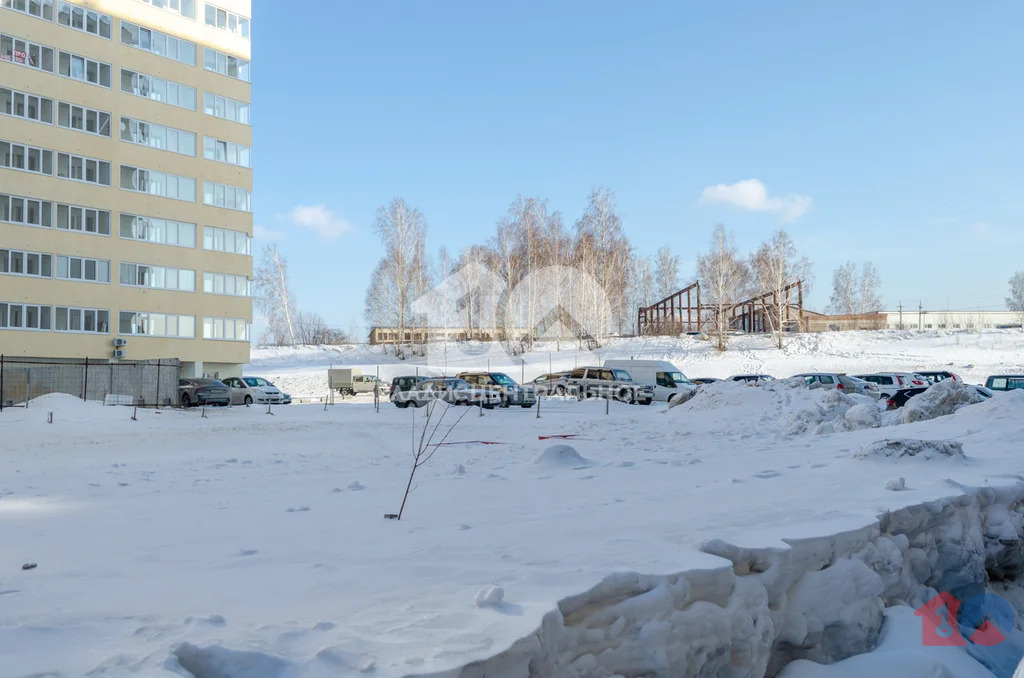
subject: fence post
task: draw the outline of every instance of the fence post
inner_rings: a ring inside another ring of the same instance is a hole
[[[4,411],[3,410],[4,402],[4,390],[3,386],[4,372],[4,358],[3,354],[0,354],[0,412]]]
[[[162,359],[158,359],[157,366],[156,397],[155,407],[159,408],[160,404],[159,399]]]
[[[83,388],[83,401],[87,401],[88,376],[89,368],[89,360],[86,356],[85,361],[84,377]]]

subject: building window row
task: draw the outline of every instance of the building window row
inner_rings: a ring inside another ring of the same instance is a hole
[[[120,234],[121,238],[161,244],[173,245],[183,247],[194,248],[196,243],[196,225],[194,224],[121,213],[120,218]]]
[[[236,14],[207,3],[205,6],[205,24],[220,29],[224,30],[244,38],[249,39],[250,35],[250,19],[244,16]]]
[[[234,296],[250,297],[252,292],[252,281],[246,276],[218,273],[204,272],[203,277],[203,289],[204,293]]]
[[[203,339],[245,341],[249,341],[249,323],[243,319],[222,318],[214,317],[203,317]]]
[[[195,286],[196,274],[194,270],[181,269],[132,263],[120,263],[119,285],[178,291],[195,292]]]
[[[51,330],[51,307],[43,305],[4,302],[0,302],[0,328],[16,330]]]
[[[103,260],[63,255],[56,255],[56,278],[61,279],[109,284],[110,280],[110,264],[109,260]]]
[[[244,145],[204,136],[204,158],[247,168],[251,167],[251,147]]]
[[[34,43],[5,34],[0,34],[0,60],[6,61],[51,73],[54,73],[54,49],[49,47]]]
[[[104,186],[111,186],[111,166],[110,162],[62,152],[57,152],[57,177]]]
[[[111,39],[112,20],[111,16],[60,0],[58,4],[57,22],[61,25],[107,39]]]
[[[196,153],[196,134],[154,123],[121,116],[121,140],[162,150],[170,151],[194,157]]]
[[[54,100],[3,87],[0,87],[0,114],[13,116],[48,124],[53,124],[53,108]]]
[[[53,21],[53,0],[0,0],[0,8],[7,8],[49,21]]]
[[[109,309],[99,309],[56,306],[54,310],[54,330],[58,332],[88,333],[109,334],[110,329],[109,320]]]
[[[204,47],[204,69],[211,71],[246,82],[250,82],[250,62],[235,56],[223,53],[208,47]]]
[[[0,168],[5,168],[53,176],[53,151],[6,141],[0,141]]]
[[[204,113],[227,120],[249,125],[249,104],[226,97],[214,94],[209,92],[204,92]]]
[[[157,313],[122,311],[119,314],[119,334],[126,335],[139,335],[161,337],[184,338],[195,339],[195,316]]]
[[[110,235],[110,211],[58,203],[56,225],[58,229],[108,236]],[[47,207],[49,203],[44,203]]]
[[[196,180],[190,177],[181,176],[159,171],[121,165],[120,174],[120,185],[121,189],[190,202],[195,202],[196,196]]]
[[[192,66],[196,66],[196,44],[185,40],[180,39],[152,29],[121,20],[121,43],[130,46]]]
[[[203,200],[204,204],[242,211],[251,211],[251,196],[248,190],[244,188],[207,181],[203,181]]]
[[[194,88],[157,77],[143,74],[125,69],[121,69],[121,90],[127,93],[165,103],[194,111],[196,110],[196,92]]]
[[[51,228],[52,208],[50,202],[24,197],[4,194],[0,194],[0,222],[21,225]]]
[[[251,254],[251,238],[243,232],[208,226],[204,226],[203,249],[213,251],[247,255]]]
[[[78,131],[107,137],[111,137],[110,126],[111,113],[93,109],[62,101],[58,103],[58,111],[57,122],[58,126]]]
[[[196,19],[195,0],[139,0],[154,7],[174,13],[190,19]]]
[[[51,278],[52,274],[52,255],[43,253],[5,249],[0,249],[0,274],[15,275]]]
[[[60,51],[58,61],[58,75],[108,88],[111,86],[111,65],[82,56],[76,55],[68,52]]]

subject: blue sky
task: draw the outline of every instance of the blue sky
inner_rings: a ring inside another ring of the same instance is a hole
[[[371,228],[376,207],[399,195],[425,213],[431,251],[484,241],[517,194],[544,196],[572,225],[594,186],[613,188],[628,237],[642,255],[667,244],[684,259],[682,278],[692,278],[692,259],[706,248],[714,224],[723,222],[747,251],[784,226],[815,265],[816,281],[807,305],[821,309],[829,299],[832,271],[848,259],[873,261],[881,272],[885,305],[925,303],[926,308],[1000,307],[1024,244],[1024,88],[1022,84],[1024,2],[997,0],[981,3],[920,1],[640,2],[359,2],[254,0],[253,97],[256,251],[272,238],[289,260],[298,304],[364,336],[363,307],[367,277],[382,253]]]

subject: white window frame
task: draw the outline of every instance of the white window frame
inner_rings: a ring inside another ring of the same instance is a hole
[[[219,51],[209,47],[204,47],[203,56],[203,68],[208,71],[217,73],[247,83],[251,82],[251,61]],[[235,73],[231,73],[233,64]]]
[[[108,161],[70,153],[57,151],[56,175],[58,178],[101,186],[110,187],[111,183],[112,164]],[[90,163],[95,163],[95,169],[96,181],[86,179]],[[60,173],[60,168],[63,158],[67,158],[68,175],[63,177]],[[81,177],[74,177],[75,160],[80,161]],[[106,182],[102,182],[102,168],[106,166]]]
[[[55,125],[59,127],[106,138],[111,138],[112,113],[83,106],[69,102],[57,101]],[[81,127],[73,125],[76,108],[81,113],[80,117]],[[92,131],[88,129],[90,116],[94,117],[97,131]],[[67,125],[61,123],[63,110],[67,112]],[[102,131],[104,126],[102,121],[106,120],[106,135]]]
[[[113,29],[113,21],[112,16],[62,0],[58,0],[55,22],[59,25],[104,39],[111,40]],[[76,11],[80,12],[81,20],[81,26],[74,26],[74,20]],[[94,31],[88,29],[90,17],[95,21],[96,30]],[[61,20],[65,9],[67,9],[67,23]],[[105,36],[101,28],[105,25],[107,29]],[[105,24],[102,19],[106,19]]]
[[[193,42],[175,37],[157,30],[121,19],[120,40],[122,44],[191,66],[195,66],[197,62],[198,46]]]
[[[196,111],[197,100],[197,89],[186,85],[130,69],[122,68],[121,72],[120,87],[122,92],[130,94],[187,110]],[[192,106],[181,104],[182,91],[191,92]],[[126,88],[125,81],[126,73],[129,77],[131,88]]]
[[[39,228],[52,228],[55,220],[55,210],[52,202],[36,198],[4,193],[0,197],[0,223]],[[38,203],[39,223],[33,223],[27,220],[29,212],[29,203]],[[22,202],[21,211],[25,216],[26,220],[16,221],[12,218],[15,212],[13,206],[16,200]],[[6,210],[7,217],[3,216]],[[50,223],[43,223],[45,221]]]
[[[251,147],[245,145],[216,138],[203,136],[203,158],[239,167],[252,168]],[[247,159],[247,163],[237,162],[243,152]],[[230,160],[233,155],[237,161],[233,162]]]
[[[192,20],[196,20],[196,4],[197,0],[139,0],[139,1],[157,8]],[[191,13],[187,10],[191,7]]]
[[[8,144],[8,153],[4,154],[0,148],[0,169],[6,169],[48,176],[53,176],[55,164],[52,150],[28,145],[6,140],[0,140],[1,144]],[[28,168],[29,161],[32,151],[38,152],[41,170],[33,170]],[[12,165],[15,155],[15,147],[23,150],[24,167]],[[49,165],[49,171],[46,170]]]
[[[54,262],[52,254],[40,252],[2,247],[0,251],[0,275],[52,279],[54,275]],[[22,271],[12,271],[15,255],[20,255]],[[35,257],[37,273],[28,273],[29,259]],[[43,270],[49,270],[45,275]]]
[[[190,339],[195,339],[195,316],[123,310],[118,313],[118,322],[117,333],[122,336],[159,337]],[[158,318],[158,324],[163,324],[164,332],[159,334],[151,331],[143,332],[134,331],[143,323],[147,329],[151,329]],[[181,319],[186,319],[190,321],[192,330],[191,334],[181,334]],[[132,328],[131,332],[122,331],[122,324],[125,320],[125,316],[133,316],[129,321]],[[178,330],[174,335],[166,332],[172,318],[174,323]]]
[[[53,320],[52,307],[48,305],[31,303],[2,301],[0,305],[0,330],[36,331],[45,332],[52,332]],[[21,307],[21,324],[15,327],[10,324],[10,312],[12,307]],[[26,327],[25,322],[28,317],[27,308],[35,308],[39,327]],[[41,327],[44,319],[47,327]]]
[[[205,3],[204,16],[204,21],[206,25],[225,31],[248,40],[250,39],[251,18],[247,17],[216,6],[209,3]]]
[[[60,280],[68,280],[80,282],[86,282],[94,284],[110,284],[110,261],[76,256],[58,254],[55,258],[54,263],[54,278]],[[93,262],[97,277],[95,280],[85,277],[88,262]],[[71,275],[72,267],[72,262],[75,260],[79,261],[79,269],[81,274],[78,278]],[[106,280],[99,280],[99,272],[102,266],[107,273]],[[63,262],[66,269],[66,275],[60,274]]]
[[[47,21],[54,21],[54,0],[0,0],[0,8],[5,8]],[[31,11],[33,5],[39,6],[39,13],[37,14]]]
[[[203,339],[221,341],[241,341],[248,342],[250,335],[250,325],[246,319],[214,317],[203,317]],[[227,332],[228,323],[231,323],[232,332],[235,336],[230,337],[226,336]],[[243,337],[238,337],[239,332],[239,328],[242,328]]]
[[[0,85],[0,98],[4,92],[9,92],[11,111],[7,112],[0,106],[0,115],[14,117],[49,125],[53,125],[56,107],[54,99]],[[29,112],[31,99],[37,99],[37,117],[30,117]],[[26,114],[17,114],[16,109],[19,96]],[[43,120],[43,113],[46,108],[45,104],[49,104],[49,120]]]
[[[58,202],[55,206],[53,218],[54,228],[57,230],[109,237],[110,233],[112,213],[108,210]],[[86,226],[88,220],[89,212],[95,212],[94,216],[96,227],[95,231],[88,230]],[[68,228],[61,227],[61,217],[62,207],[68,214]],[[75,211],[79,212],[79,221],[81,228],[72,227],[73,220],[72,216]],[[103,215],[106,215],[106,232],[103,231]]]
[[[195,292],[196,286],[196,271],[192,270],[133,262],[120,262],[118,281],[120,286],[180,292]],[[191,287],[182,287],[180,284],[182,273],[190,274]],[[174,286],[169,286],[168,283],[172,276],[179,283]],[[139,279],[140,275],[145,275],[146,282],[140,284]],[[126,278],[130,282],[125,282]]]
[[[120,139],[125,142],[176,153],[192,157],[196,156],[197,135],[191,132],[121,115],[120,122]],[[187,145],[190,140],[192,148],[185,150],[181,150],[184,141]]]
[[[252,194],[246,188],[215,182],[203,181],[203,204],[238,211],[252,213]],[[239,190],[244,197],[245,207],[238,207],[239,196]],[[229,194],[231,198],[230,205],[228,199]]]
[[[209,92],[204,92],[203,105],[203,109],[204,113],[211,116],[245,125],[250,125],[249,113],[252,104]],[[228,116],[228,111],[233,108],[235,111],[235,117]],[[222,114],[217,113],[218,108],[222,109]],[[240,114],[244,107],[244,115]]]
[[[239,297],[252,297],[252,281],[248,276],[233,274],[210,272],[203,272],[203,290],[204,294],[208,294]],[[227,289],[229,282],[234,291],[228,292]],[[237,291],[240,285],[243,289],[243,293],[239,294]]]
[[[62,306],[58,305],[53,308],[52,328],[54,332],[67,333],[109,335],[111,330],[110,318],[111,314],[109,309],[88,308],[71,306]],[[88,314],[93,314],[93,324],[96,329],[92,330],[85,329]],[[71,320],[74,312],[77,312],[78,327],[73,329]],[[101,314],[106,314],[106,330],[99,329],[101,324]],[[60,329],[62,311],[64,316],[64,323],[68,328]]]
[[[119,219],[119,237],[123,239],[194,249],[196,245],[197,224],[132,214],[121,212]],[[191,232],[191,245],[181,243],[181,234],[183,230]],[[138,233],[144,229],[146,233],[160,234],[160,238],[146,237],[138,237]],[[177,235],[176,242],[171,242],[168,237],[171,231],[171,226]],[[125,235],[126,227],[130,235]]]
[[[113,65],[70,52],[59,50],[57,57],[57,75],[70,79],[91,84],[108,89],[112,87],[113,71]],[[95,65],[96,77],[95,81],[88,78],[90,64]],[[81,60],[81,77],[75,76],[75,60]],[[64,74],[62,63],[65,56],[67,56],[68,72]],[[108,82],[103,85],[102,78],[105,66]]]
[[[121,165],[119,175],[119,187],[123,190],[188,202],[195,202],[196,179],[189,177],[176,175],[160,171],[126,165]],[[191,199],[178,197],[182,185],[188,185],[181,182],[190,182],[193,196]],[[125,170],[130,170],[132,178],[132,186],[125,186]],[[161,186],[161,192],[157,192],[147,189],[148,186]],[[170,195],[170,189],[172,182],[175,187],[174,195]]]
[[[57,66],[57,53],[55,49],[41,44],[32,42],[6,33],[0,33],[0,60],[53,74]],[[10,43],[11,53],[6,53],[5,46]],[[49,57],[49,68],[45,68],[47,60],[47,53]]]
[[[252,238],[246,232],[210,226],[204,226],[202,246],[204,250],[248,256],[251,256],[251,244]],[[224,246],[228,239],[228,234],[231,234],[232,241],[237,245],[240,235],[243,239],[244,247],[244,251],[240,251],[236,248],[232,249],[228,249]],[[221,246],[217,247],[218,241]]]

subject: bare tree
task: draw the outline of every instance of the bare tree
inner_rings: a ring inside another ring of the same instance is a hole
[[[862,314],[877,312],[882,308],[882,302],[879,296],[878,291],[880,284],[880,277],[873,263],[865,261],[859,283],[859,303],[858,312]]]
[[[386,303],[371,298],[368,290],[366,311],[368,319],[373,316],[376,325],[395,328],[401,341],[406,333],[406,329],[415,325],[417,320],[412,311],[412,305],[416,298],[425,291],[428,283],[427,259],[425,252],[426,222],[420,211],[407,205],[404,200],[397,198],[378,209],[374,229],[386,251],[375,272],[370,286],[376,295],[385,295]]]
[[[1017,314],[1022,328],[1022,332],[1024,332],[1024,270],[1015,273],[1011,278],[1009,282],[1010,286],[1010,296],[1006,298],[1006,304],[1009,310]]]
[[[266,314],[268,321],[268,334],[280,345],[286,341],[292,345],[296,344],[296,335],[294,325],[294,317],[296,310],[293,294],[290,289],[287,260],[279,253],[276,244],[271,243],[264,248],[261,262],[255,273],[254,287],[256,292],[255,303],[258,309]]]
[[[716,225],[712,236],[710,252],[697,258],[697,273],[705,299],[712,308],[716,347],[720,352],[727,348],[729,325],[732,312],[738,302],[742,301],[749,288],[750,272],[745,260],[739,256],[732,235],[721,225]]]
[[[655,279],[655,288],[658,299],[664,299],[680,289],[679,278],[680,257],[672,254],[669,246],[662,246],[657,252],[656,256]]]
[[[616,211],[614,193],[608,188],[597,188],[592,191],[583,214],[576,224],[576,265],[582,267],[581,272],[595,279],[605,299],[586,300],[584,307],[594,313],[604,314],[610,312],[610,317],[595,317],[588,323],[593,341],[599,345],[614,326],[622,333],[626,325],[632,326],[632,314],[627,303],[628,278],[625,272],[632,255],[632,249],[623,233],[621,219]],[[593,291],[590,295],[597,294],[597,287],[589,286]],[[588,286],[578,286],[587,290]]]
[[[629,307],[634,313],[638,309],[649,305],[657,300],[655,290],[657,286],[652,271],[652,265],[650,257],[645,257],[636,256],[630,266]]]
[[[789,318],[792,306],[787,287],[799,281],[805,282],[805,291],[812,275],[812,268],[808,259],[798,255],[795,245],[786,231],[781,229],[775,233],[770,241],[763,244],[751,258],[751,267],[756,290],[761,296],[761,306],[764,318],[774,336],[777,347],[782,348],[785,324]]]
[[[862,314],[878,311],[882,305],[878,293],[880,280],[876,267],[870,262],[866,262],[858,276],[857,266],[854,262],[850,261],[835,270],[833,274],[833,290],[827,310],[831,314],[839,315]]]

